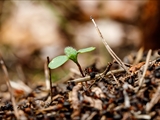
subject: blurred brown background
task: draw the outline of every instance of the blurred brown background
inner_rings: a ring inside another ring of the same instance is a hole
[[[0,0],[0,50],[12,77],[12,79],[20,79],[17,74],[22,74],[22,70],[26,76],[29,76],[25,79],[44,79],[43,68],[47,55],[50,59],[58,55],[63,54],[64,47],[68,46],[72,46],[78,49],[93,46],[97,47],[96,51],[92,52],[88,58],[89,53],[80,58],[80,62],[83,68],[84,67],[91,63],[93,63],[95,59],[99,58],[99,66],[105,65],[110,58],[95,29],[93,24],[90,19],[91,14],[92,15],[100,29],[103,35],[107,39],[108,43],[121,58],[126,55],[133,50],[137,50],[143,46],[146,50],[151,48],[154,49],[158,49],[160,44],[160,36],[159,31],[160,27],[160,4],[159,0],[117,0],[98,1],[94,0],[90,1],[84,0],[75,1],[69,0],[68,1],[62,0]],[[70,67],[77,67],[75,65],[69,62],[66,66],[70,64]],[[60,69],[65,73],[66,72],[62,69],[66,67],[64,66]],[[14,73],[18,73],[15,75]]]

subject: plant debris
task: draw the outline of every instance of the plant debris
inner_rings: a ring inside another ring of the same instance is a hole
[[[92,64],[91,69],[90,70],[88,66],[84,71],[88,72],[85,77],[81,77],[74,72],[72,77],[68,77],[64,82],[52,83],[51,89],[44,84],[38,85],[29,92],[23,91],[23,93],[17,93],[15,96],[15,90],[13,91],[15,100],[14,106],[11,100],[5,97],[9,92],[1,92],[0,101],[1,99],[0,112],[0,119],[4,120],[7,119],[16,120],[14,119],[29,120],[47,120],[51,119],[60,120],[92,120],[96,119],[103,120],[128,120],[126,119],[135,120],[156,120],[160,119],[160,82],[160,57],[157,51],[153,51],[151,55],[151,51],[148,55],[143,54],[141,58],[137,64],[131,63],[125,63],[130,64],[129,69],[131,73],[127,73],[124,69],[120,68],[114,68],[115,62],[109,63],[106,68],[100,69],[96,68],[96,63]],[[95,72],[95,76],[91,76],[91,72]],[[143,76],[143,80],[141,84],[139,83]],[[87,85],[81,83],[87,81]],[[146,66],[146,62],[148,62],[147,69]],[[45,75],[49,74],[51,73],[46,72]],[[49,76],[45,79],[50,79]],[[47,68],[45,66],[45,71]],[[16,107],[16,112],[14,107]],[[135,59],[136,60],[135,56],[133,56]]]

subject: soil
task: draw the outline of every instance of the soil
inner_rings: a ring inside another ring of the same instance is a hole
[[[135,54],[131,54],[125,57],[124,62],[129,71],[129,74],[124,70],[115,62],[108,63],[105,67],[100,69],[96,68],[96,63],[90,66],[86,67],[85,72],[86,76],[82,77],[78,74],[72,72],[72,77],[66,77],[64,81],[60,81],[57,83],[52,83],[51,89],[47,89],[45,84],[35,86],[28,94],[24,91],[19,91],[14,90],[14,97],[16,101],[16,106],[13,106],[12,101],[5,96],[10,92],[1,92],[0,101],[1,99],[0,112],[0,119],[5,120],[14,120],[18,119],[23,120],[84,120],[159,120],[160,118],[160,59],[158,51],[154,51],[149,58],[149,62],[147,62],[147,53],[140,54],[139,52]],[[15,112],[13,107],[16,107],[18,114],[19,115],[15,116]],[[136,56],[140,56],[139,58]]]

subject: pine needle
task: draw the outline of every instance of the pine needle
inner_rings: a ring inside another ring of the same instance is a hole
[[[97,25],[92,17],[92,15],[90,18],[95,26],[96,29],[98,33],[101,38],[103,43],[110,54],[122,68],[129,74],[131,73],[129,71],[123,62],[121,60],[114,52],[110,47],[107,42],[105,38],[104,40],[104,36],[103,38],[102,34],[99,29]]]
[[[151,56],[152,51],[151,48],[148,52],[146,60],[144,67],[144,69],[141,79],[139,81],[139,86],[137,90],[138,91],[142,85],[143,84],[145,75],[148,67],[150,58]]]

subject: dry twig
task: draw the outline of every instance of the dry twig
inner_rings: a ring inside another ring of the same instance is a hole
[[[138,52],[137,55],[137,56],[133,64],[135,64],[139,63],[139,62],[142,58],[144,50],[144,49],[145,48],[141,47]]]
[[[49,90],[50,89],[50,85],[49,74],[48,66],[48,62],[46,61],[44,65],[44,70],[45,78],[46,90]]]
[[[112,72],[111,70],[111,74],[116,83],[117,83],[118,87],[120,87],[120,83],[119,82]]]
[[[2,69],[4,73],[6,78],[6,82],[10,95],[13,106],[13,107],[15,114],[16,118],[19,119],[19,116],[18,111],[16,106],[16,102],[14,97],[12,88],[10,82],[9,75],[6,67],[4,62],[2,58],[2,56],[0,56],[1,58],[0,59],[0,63],[2,67]]]
[[[48,65],[50,61],[48,56],[47,59],[47,67],[45,71],[46,75],[45,73],[46,77],[46,82],[48,78],[49,79],[50,85],[50,91],[51,103],[52,101],[52,86],[51,75],[51,71],[49,67],[48,66]]]
[[[90,80],[90,76],[85,76],[87,77],[79,78],[72,80],[72,82],[77,82],[75,83],[82,82],[92,80],[91,78]],[[117,73],[124,72],[124,70],[123,69],[119,69],[117,70],[113,70],[108,72],[105,76],[107,76],[111,74],[111,72],[115,74]],[[96,74],[95,79],[99,78],[99,77],[104,75],[103,71],[102,73],[98,74]]]
[[[97,25],[92,17],[90,17],[90,18],[95,26],[96,29],[101,38],[103,43],[110,54],[122,68],[129,74],[131,73],[129,71],[123,62],[121,60],[114,52],[110,47],[107,42],[102,35],[102,34],[99,29]]]
[[[146,61],[144,66],[144,70],[141,78],[139,81],[139,86],[137,90],[138,91],[142,85],[144,80],[145,75],[149,64],[149,62],[151,55],[152,50],[149,50],[148,54],[147,55]]]
[[[146,107],[146,111],[149,112],[153,107],[160,99],[160,86],[159,86],[156,92],[153,97],[149,103],[147,103]]]

